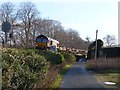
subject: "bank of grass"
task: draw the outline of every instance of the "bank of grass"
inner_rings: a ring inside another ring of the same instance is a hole
[[[55,81],[51,86],[51,88],[60,88],[60,85],[62,82],[63,77],[68,71],[72,65],[73,64],[66,64],[60,71],[58,75],[57,76],[56,80]]]
[[[94,72],[96,78],[99,82],[103,83],[104,87],[109,88],[109,87],[112,88],[115,86],[115,87],[119,87],[120,85],[120,70],[119,72],[120,64],[120,58],[109,58],[107,59],[102,58],[98,59],[96,61],[94,60],[88,60],[86,63],[86,68],[89,70]],[[107,85],[105,85],[104,82],[113,82],[117,84],[113,86]]]

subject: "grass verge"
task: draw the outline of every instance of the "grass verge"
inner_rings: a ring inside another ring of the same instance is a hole
[[[62,68],[57,76],[57,79],[55,81],[51,86],[51,88],[60,88],[60,85],[62,81],[63,77],[68,71],[72,65],[73,64],[68,64],[66,65]]]
[[[111,58],[103,59],[105,58],[101,58],[95,61],[96,60],[88,60],[86,63],[86,68],[91,71],[93,71],[96,78],[100,83],[102,83],[105,88],[109,88],[120,87],[120,70],[119,72],[120,64],[120,58]],[[114,85],[107,85],[103,83],[105,82],[113,82],[117,84]]]
[[[103,74],[98,73],[100,74],[96,73],[95,76],[97,80],[101,83],[103,83],[103,86],[106,88],[119,87],[120,85],[120,73],[101,73]],[[104,82],[113,82],[117,84],[114,85],[105,85]]]

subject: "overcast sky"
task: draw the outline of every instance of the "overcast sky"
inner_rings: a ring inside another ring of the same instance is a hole
[[[79,32],[80,35],[84,40],[86,36],[88,36],[92,39],[90,40],[95,40],[95,35],[97,28],[98,30],[98,38],[102,39],[106,34],[115,35],[117,39],[118,37],[118,1],[120,0],[16,0],[6,0],[7,3],[7,1],[11,2],[15,2],[12,4],[16,4],[16,6],[18,2],[19,3],[23,1],[30,1],[34,3],[37,7],[40,13],[40,17],[45,18],[53,19],[56,20],[60,21],[65,28],[70,28],[74,29]],[[0,4],[4,2],[6,1],[1,1]]]

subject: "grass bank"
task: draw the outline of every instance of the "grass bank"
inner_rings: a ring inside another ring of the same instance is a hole
[[[57,76],[56,80],[55,81],[51,86],[51,88],[60,88],[60,84],[62,83],[63,76],[67,73],[72,65],[73,64],[66,64],[60,71]]]

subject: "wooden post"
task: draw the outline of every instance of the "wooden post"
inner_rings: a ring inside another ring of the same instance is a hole
[[[7,32],[5,32],[5,48],[7,45]]]
[[[95,51],[95,60],[97,60],[97,38],[98,30],[96,30],[96,40]]]

